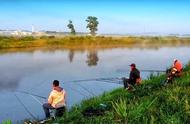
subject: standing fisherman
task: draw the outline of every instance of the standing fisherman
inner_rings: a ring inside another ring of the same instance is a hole
[[[43,108],[47,119],[48,118],[50,117],[50,113],[49,110],[52,109],[58,110],[62,110],[62,115],[66,108],[65,98],[66,96],[66,91],[62,89],[59,85],[59,81],[58,80],[54,80],[52,86],[53,89],[52,90],[50,94],[48,99],[48,103],[43,104]]]
[[[137,69],[135,64],[133,63],[130,65],[131,69],[129,79],[123,78],[124,88],[130,90],[132,87],[133,86],[136,84],[139,85],[141,81],[140,74],[139,70]]]

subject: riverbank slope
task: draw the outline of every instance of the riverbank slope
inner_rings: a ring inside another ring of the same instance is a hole
[[[111,92],[104,93],[103,95],[86,100],[84,100],[81,104],[74,107],[61,118],[55,121],[61,123],[87,123],[85,124],[94,123],[128,123],[132,124],[139,123],[162,123],[173,124],[186,123],[190,123],[190,67],[190,63],[184,68],[184,72],[182,77],[177,79],[171,84],[164,86],[161,84],[166,78],[164,74],[159,75],[155,76],[150,76],[148,80],[143,81],[142,85],[138,86],[135,91],[129,92],[121,88],[114,90]],[[84,112],[89,109],[99,110],[102,106],[102,104],[105,111],[99,116],[93,115],[89,117],[85,116]]]

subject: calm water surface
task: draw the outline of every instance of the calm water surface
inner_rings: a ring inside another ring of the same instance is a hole
[[[43,96],[48,96],[51,89],[51,82],[55,79],[59,80],[63,83],[61,85],[67,92],[67,101],[68,107],[78,103],[83,99],[91,97],[94,94],[98,95],[104,92],[121,86],[122,85],[109,83],[91,81],[87,82],[74,83],[69,81],[73,80],[94,78],[105,77],[117,77],[128,76],[128,73],[119,71],[117,70],[129,70],[129,63],[136,63],[138,68],[141,70],[148,69],[164,70],[171,65],[174,58],[179,58],[185,65],[190,59],[190,47],[171,47],[169,48],[165,47],[163,48],[155,49],[125,48],[119,48],[103,50],[86,50],[82,51],[66,50],[52,50],[48,51],[40,50],[35,50],[31,52],[0,52],[0,98],[1,102],[0,107],[0,122],[3,120],[10,119],[14,121],[21,120],[32,117],[24,110],[23,106],[19,103],[14,94],[16,94],[35,117],[40,118],[44,118],[44,114],[41,105],[29,95],[23,94],[14,91],[20,90],[29,92]],[[144,79],[150,74],[142,72],[141,74]],[[93,93],[90,93],[82,88],[83,86]],[[41,102],[45,102],[43,99],[37,98]]]

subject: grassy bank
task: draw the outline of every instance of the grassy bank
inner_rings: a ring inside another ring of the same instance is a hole
[[[148,80],[143,81],[142,85],[138,86],[135,91],[129,92],[120,88],[104,94],[100,96],[92,98],[88,100],[84,100],[81,104],[73,107],[71,111],[67,112],[63,117],[56,120],[56,122],[63,123],[84,123],[88,124],[93,123],[97,124],[102,123],[125,123],[136,124],[143,123],[141,124],[148,123],[153,124],[157,123],[166,124],[171,124],[190,123],[190,67],[190,63],[185,67],[183,76],[180,78],[175,80],[173,84],[169,84],[166,86],[161,85],[161,82],[166,79],[165,75],[150,76]],[[107,105],[105,113],[101,116],[96,116],[86,117],[82,114],[87,108],[91,108],[98,109],[101,103]]]
[[[23,48],[42,47],[54,47],[73,48],[103,48],[122,47],[138,45],[142,46],[157,45],[183,45],[190,44],[190,38],[167,37],[109,37],[99,36],[95,37],[85,36],[72,36],[60,37],[48,36],[34,37],[30,36],[24,37],[10,37],[0,36],[0,49],[15,48]]]

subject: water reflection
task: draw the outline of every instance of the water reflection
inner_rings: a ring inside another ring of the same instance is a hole
[[[77,79],[84,78],[89,78],[90,74],[88,75],[86,74],[80,75],[77,74],[82,70],[90,71],[83,65],[88,65],[88,67],[96,66],[101,71],[105,71],[107,68],[108,72],[115,72],[113,71],[123,68],[128,68],[125,66],[133,62],[134,62],[142,69],[151,69],[157,67],[157,69],[160,69],[161,64],[164,70],[167,65],[171,65],[172,58],[178,58],[182,60],[188,60],[188,57],[190,50],[188,47],[176,47],[172,48],[148,49],[133,49],[125,48],[120,49],[120,48],[115,49],[101,50],[94,49],[86,51],[77,51],[72,49],[70,50],[61,50],[45,51],[37,50],[30,52],[23,52],[9,53],[1,54],[0,57],[1,62],[0,65],[0,91],[5,90],[12,90],[17,89],[19,84],[26,76],[30,77],[35,74],[41,75],[45,72],[51,71],[56,73],[54,78],[58,77],[57,75],[64,73],[68,74],[67,78],[71,76],[75,77],[78,76]],[[143,58],[148,56],[149,60]],[[145,65],[148,61],[149,65]],[[178,52],[182,50],[184,52]],[[167,64],[165,63],[167,59]]]
[[[97,66],[99,59],[97,50],[90,50],[87,55],[87,59],[86,64],[87,62],[88,66]]]
[[[20,77],[13,77],[5,78],[4,76],[0,76],[0,91],[3,90],[11,90],[11,91],[16,89],[18,86],[20,81]]]
[[[74,54],[75,54],[74,50],[70,49],[72,50],[69,50],[68,56],[70,63],[72,63],[74,58]]]

